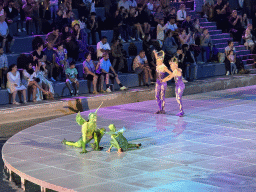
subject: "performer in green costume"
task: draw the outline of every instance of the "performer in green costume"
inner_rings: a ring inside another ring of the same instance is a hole
[[[112,147],[114,147],[118,149],[118,153],[122,153],[122,152],[127,150],[128,148],[132,148],[136,147],[138,148],[142,145],[140,144],[132,144],[128,143],[127,139],[123,136],[123,134],[125,130],[125,128],[121,129],[122,130],[117,131],[115,126],[114,124],[110,124],[109,126],[110,132],[105,132],[110,135],[111,135],[111,142],[110,140],[111,145],[107,152],[110,152]]]
[[[96,121],[97,123],[97,112],[103,103],[102,101],[102,103],[95,112],[96,113],[90,113],[88,116],[88,121],[87,121],[83,118],[82,117],[79,112],[76,117],[76,122],[80,125],[82,126],[81,133],[82,131],[82,135],[80,138],[77,142],[67,141],[65,138],[62,142],[63,144],[80,148],[82,148],[81,154],[83,153],[87,153],[86,146],[93,138],[95,143],[91,144],[92,148],[96,151],[99,151],[103,149],[103,147],[100,147],[99,144],[101,139],[105,133],[106,130],[104,128],[98,129],[97,126]]]

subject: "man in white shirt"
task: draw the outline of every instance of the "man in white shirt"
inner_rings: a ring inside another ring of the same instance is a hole
[[[101,39],[101,41],[97,43],[97,58],[100,59],[102,58],[103,54],[103,53],[107,52],[105,53],[109,53],[111,50],[109,43],[107,41],[107,37],[105,36],[104,35]]]
[[[169,21],[167,22],[165,26],[166,26],[165,32],[167,32],[169,29],[173,31],[176,31],[178,28],[175,22],[175,18],[171,17]]]
[[[186,9],[185,11],[186,7],[184,4],[181,4],[180,6],[180,10],[177,11],[177,20],[180,25],[185,19],[186,17]]]
[[[120,0],[118,3],[118,8],[122,7],[123,6],[128,12],[131,5],[131,1],[129,0]]]
[[[5,17],[6,19],[5,15],[0,15],[0,43],[2,44],[2,48],[4,48],[6,45],[6,52],[9,53],[11,52],[10,49],[14,42],[13,36],[12,38],[9,34],[9,31],[7,23],[5,21]]]

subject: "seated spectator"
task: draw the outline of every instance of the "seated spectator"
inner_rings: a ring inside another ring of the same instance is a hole
[[[63,23],[67,24],[69,26],[73,25],[72,24],[73,19],[74,21],[74,12],[73,14],[72,10],[68,10],[65,15],[65,13],[64,12],[63,19]]]
[[[63,43],[59,43],[61,44],[58,44],[55,50],[56,54],[56,61],[60,67],[61,66],[65,71],[68,67],[68,59],[67,61],[68,56],[67,58],[68,53],[66,49],[64,48]]]
[[[191,39],[192,33],[187,34],[185,29],[181,29],[181,32],[179,36],[179,40],[183,46],[185,44],[190,45],[191,43]]]
[[[248,26],[245,32],[245,39],[246,43],[245,41],[245,46],[251,50],[252,53],[254,51],[255,43],[253,40],[253,37],[251,32],[252,30],[252,25],[250,24],[248,24]]]
[[[191,16],[189,15],[187,15],[186,18],[182,23],[181,27],[182,27],[184,30],[185,28],[187,33],[194,32],[194,28],[193,23],[191,20]]]
[[[185,69],[184,71],[185,77],[185,79],[188,81],[194,81],[192,80],[197,79],[197,69],[198,67],[195,60],[194,56],[190,50],[189,49],[188,45],[186,44],[185,44],[182,46],[184,54],[183,65]]]
[[[245,30],[247,28],[248,24],[250,24],[249,20],[246,13],[244,13],[242,19],[242,26]]]
[[[70,92],[71,96],[74,96],[74,92],[71,87],[71,83],[74,88],[75,90],[75,96],[78,96],[79,94],[79,81],[77,79],[77,75],[78,73],[76,68],[75,67],[75,62],[71,62],[70,65],[70,67],[65,70],[66,76],[66,84]]]
[[[26,96],[26,88],[25,86],[21,84],[20,73],[17,68],[17,65],[13,64],[9,66],[9,72],[7,74],[7,89],[10,94],[12,94],[12,104],[17,105],[21,104],[17,102],[16,99],[17,92],[20,91],[22,92],[24,101],[22,102],[26,104],[27,103]]]
[[[120,43],[119,40],[114,40],[113,45],[111,47],[111,53],[113,54],[111,54],[113,58],[112,65],[112,67],[116,70],[114,71],[120,72],[124,72],[125,65],[127,62],[126,58],[123,55],[120,47]]]
[[[98,25],[98,20],[96,18],[96,13],[94,12],[92,12],[87,24],[88,28],[90,31],[88,35],[88,42],[90,38],[91,35],[92,39],[92,45],[96,45],[96,32],[98,32],[100,40],[101,38],[101,32]]]
[[[184,62],[183,64],[184,56],[185,56],[183,52],[182,48],[178,48],[176,54],[175,53],[173,59],[175,57],[177,59],[178,63],[178,67],[182,69],[183,73],[186,71],[185,67],[183,66]]]
[[[142,4],[138,4],[138,18],[139,22],[141,25],[142,27],[143,25],[144,32],[143,30],[144,35],[143,33],[142,38],[144,38],[145,34],[145,33],[149,33],[150,31],[151,25],[149,23],[149,16],[146,11],[145,11],[143,6]]]
[[[11,48],[14,43],[14,39],[13,38],[9,33],[9,29],[7,23],[5,21],[5,15],[0,15],[0,43],[2,44],[2,48],[6,47],[6,53],[11,53]]]
[[[214,19],[216,22],[217,28],[222,30],[225,31],[228,27],[228,21],[226,9],[227,8],[227,4],[222,3],[222,0],[217,0],[217,4],[215,4],[214,9]]]
[[[44,53],[46,56],[46,61],[45,59],[46,68],[49,73],[47,74],[49,79],[51,79],[53,76],[52,77],[53,73],[53,68],[55,67],[56,59],[56,52],[53,48],[53,44],[48,42],[47,45],[48,46],[44,49]]]
[[[20,31],[26,32],[26,30],[24,26],[25,16],[25,14],[22,8],[23,5],[22,2],[16,2],[17,6],[16,7],[18,11],[18,19],[17,24],[18,32],[22,32]]]
[[[164,12],[165,11],[163,11],[161,6],[159,6],[156,10],[156,11],[154,15],[154,19],[156,23],[159,23],[159,20],[163,19],[164,21],[166,16]]]
[[[40,62],[38,67],[39,69],[36,74],[40,81],[38,82],[39,86],[41,86],[48,94],[44,95],[46,96],[46,99],[54,99],[54,92],[53,83],[49,81],[47,75],[48,77],[48,70],[46,68],[46,64]]]
[[[168,30],[166,33],[166,37],[164,41],[163,47],[163,51],[164,50],[166,54],[165,59],[165,63],[168,67],[168,62],[173,56],[177,51],[178,46],[173,36],[172,37],[173,33],[171,30]]]
[[[173,6],[170,10],[170,12],[167,16],[167,19],[169,22],[170,18],[174,18],[176,23],[177,13],[176,15],[176,10]]]
[[[45,62],[46,60],[46,56],[43,50],[44,48],[43,49],[44,44],[43,39],[42,41],[41,37],[35,37],[33,41],[32,42],[32,47],[34,51],[31,53],[30,57],[32,57],[32,65],[34,66],[38,65],[39,62]]]
[[[230,64],[231,71],[231,75],[236,74],[238,73],[236,65],[236,56],[234,55],[234,51],[232,50],[228,52],[227,59],[229,60]]]
[[[207,28],[204,28],[200,39],[200,43],[202,52],[202,61],[204,62],[208,62],[210,59],[210,54],[212,42],[211,38],[209,34],[209,32]]]
[[[175,22],[175,18],[173,17],[171,17],[167,23],[165,25],[166,30],[165,28],[166,31],[170,29],[171,30],[174,32],[179,30],[178,29],[178,28]]]
[[[87,52],[89,53],[85,53],[85,61],[83,63],[84,75],[84,79],[88,80],[87,84],[88,86],[89,93],[91,93],[91,82],[93,82],[93,94],[98,94],[97,89],[98,74],[96,74],[96,67],[91,59],[91,53]]]
[[[31,35],[32,33],[32,24],[34,24],[36,29],[36,34],[40,34],[41,33],[41,29],[42,25],[41,18],[39,16],[39,6],[37,1],[33,0],[28,0],[25,2],[27,3],[23,5],[23,8],[22,8],[25,14],[27,30],[28,35]]]
[[[129,13],[124,13],[122,26],[123,30],[122,28],[123,33],[122,36],[123,34],[122,38],[123,42],[131,42],[131,38],[132,39],[136,40],[131,36],[135,36],[133,35],[132,34],[132,29],[130,24],[130,20],[128,14]]]
[[[225,57],[226,55],[225,59],[224,63],[225,61],[226,75],[230,75],[231,73],[230,63],[228,59],[227,60],[227,56],[228,56],[230,51],[232,50],[234,55],[235,53],[236,55],[236,50],[234,46],[234,42],[232,41],[228,41],[228,45],[225,49]]]
[[[97,43],[97,58],[100,59],[102,58],[103,54],[103,53],[107,52],[105,53],[109,53],[111,50],[109,43],[107,41],[107,37],[105,36],[103,36],[100,42]]]
[[[128,89],[124,86],[122,84],[119,79],[117,74],[111,64],[109,58],[109,54],[105,52],[103,55],[103,58],[102,58],[97,66],[97,70],[100,69],[101,73],[101,92],[105,92],[103,90],[103,82],[105,78],[106,86],[106,92],[112,92],[110,88],[109,81],[109,77],[112,81],[113,80],[115,79],[118,85],[120,86],[120,90],[124,90]],[[112,72],[109,71],[111,70]]]
[[[151,35],[148,33],[144,35],[146,36],[144,37],[142,47],[145,52],[148,62],[152,67],[153,58],[152,60],[152,54],[154,49],[152,40],[151,39]]]
[[[159,21],[159,22],[157,26],[157,40],[158,40],[161,47],[163,46],[163,43],[165,35],[165,31],[167,27],[167,25],[164,25],[164,20],[162,19],[160,20]]]
[[[118,8],[123,7],[128,11],[129,11],[131,3],[129,0],[120,0],[118,3]]]
[[[3,2],[0,2],[0,15],[5,15],[5,11],[3,6]]]
[[[80,25],[79,21],[76,20],[72,22],[72,38],[75,43],[76,41],[76,43],[78,47],[81,51],[85,52],[87,51],[86,47],[87,49],[87,42],[86,44],[87,35],[84,31],[80,29]],[[79,51],[78,49],[76,53],[77,55],[76,57],[78,58],[78,56]]]
[[[202,17],[209,18],[209,20],[213,18],[214,4],[214,0],[204,0],[204,4],[202,8],[203,14],[204,12],[204,16]]]
[[[60,33],[58,28],[57,27],[53,27],[52,30],[52,32],[48,33],[46,37],[46,42],[49,43],[50,43],[54,46],[55,46],[61,42],[62,40],[62,34]]]
[[[143,36],[144,34],[141,24],[139,22],[138,17],[138,13],[134,7],[133,7],[130,9],[129,16],[130,25],[136,28],[137,34],[137,40],[141,41],[140,36],[140,35]],[[135,37],[133,34],[131,38],[134,42],[135,39]]]
[[[54,25],[57,27],[55,28],[60,30],[58,31],[62,30],[62,28],[64,24],[63,13],[64,15],[63,10],[59,9],[58,8],[56,17],[54,21]]]
[[[64,30],[62,34],[63,44],[65,48],[67,51],[67,56],[68,58],[72,58],[74,60],[78,60],[79,48],[79,46],[75,39],[73,38],[71,29],[67,26],[66,27],[65,25]]]
[[[203,33],[202,32],[203,28],[200,26],[200,22],[198,18],[196,19],[194,19],[194,23],[193,24],[194,28],[194,32],[197,34]]]
[[[152,83],[153,82],[153,78],[151,72],[151,70],[149,66],[147,58],[144,50],[141,50],[139,54],[139,55],[136,56],[133,63],[133,69],[135,72],[135,73],[139,75],[139,79],[140,77],[142,77],[143,85],[146,86],[144,85],[148,86],[149,88],[149,80],[150,78]],[[146,83],[147,84],[144,84],[144,78]],[[139,84],[141,83],[140,79],[139,80]]]
[[[19,12],[18,11],[14,6],[14,2],[15,1],[11,0],[9,1],[8,1],[7,5],[4,9],[4,10],[6,14],[6,20],[8,24],[9,32],[11,35],[12,37],[15,34],[17,34],[17,31],[15,31],[15,26],[17,26],[17,22],[19,18],[18,16]]]
[[[114,18],[113,17],[114,21],[113,24],[114,26],[113,31],[114,29],[113,39],[121,39],[123,43],[124,42],[127,42],[124,40],[126,35],[124,32],[124,26],[123,28],[124,23],[124,19],[125,9],[124,7],[120,7],[120,10],[116,10]]]
[[[36,72],[33,68],[32,64],[30,63],[29,62],[24,70],[23,68],[23,76],[25,81],[23,81],[23,82],[28,90],[28,100],[30,100],[30,96],[32,93],[32,101],[35,102],[39,101],[43,99],[42,95],[40,93],[41,90],[44,94],[48,94],[48,92],[44,90],[41,86],[38,85],[39,79],[37,77],[36,73],[38,69],[38,66],[36,66]]]
[[[6,87],[7,80],[6,77],[8,69],[8,62],[7,57],[4,53],[3,48],[0,48],[0,88],[1,88],[5,89]]]
[[[180,26],[185,19],[187,14],[185,8],[186,10],[186,7],[183,3],[182,5],[181,3],[180,8],[177,12],[177,21]]]
[[[232,13],[232,14],[229,20],[230,26],[230,33],[232,34],[234,41],[238,41],[239,43],[241,42],[241,38],[244,30],[242,26],[242,17],[237,15],[237,11],[235,9]]]

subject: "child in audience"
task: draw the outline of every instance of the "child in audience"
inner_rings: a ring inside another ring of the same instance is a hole
[[[79,81],[77,80],[77,76],[78,72],[76,68],[75,67],[75,62],[71,62],[70,65],[70,67],[65,70],[66,76],[66,84],[70,92],[71,96],[75,95],[72,89],[70,84],[72,84],[75,90],[75,94],[77,97],[79,93]]]
[[[236,64],[236,58],[234,54],[234,52],[232,49],[229,53],[229,55],[227,57],[230,62],[231,68],[231,74],[237,74],[237,68],[235,62]]]
[[[54,51],[56,51],[56,61],[59,65],[63,66],[63,67],[65,71],[68,67],[67,52],[68,51],[64,48],[63,43],[59,43],[61,44],[58,44],[56,48],[58,48]]]

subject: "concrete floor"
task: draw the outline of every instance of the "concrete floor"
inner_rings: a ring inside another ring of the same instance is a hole
[[[82,150],[60,144],[63,138],[75,141],[79,139],[81,128],[75,122],[75,115],[66,116],[39,124],[18,133],[8,140],[2,150],[4,159],[17,169],[33,177],[59,186],[77,191],[142,191],[203,192],[218,191],[225,192],[256,191],[256,86],[246,87],[186,96],[183,100],[185,116],[181,118],[174,116],[178,111],[178,106],[174,97],[166,100],[166,115],[155,115],[156,101],[147,101],[103,108],[98,111],[98,127],[106,127],[113,122],[120,130],[124,125],[127,130],[124,134],[130,143],[142,143],[141,149],[130,150],[119,156],[114,149],[110,154],[105,152],[109,146],[110,136],[104,135],[101,144],[105,149],[100,152],[91,151],[82,155],[78,153]],[[87,111],[81,114],[86,118],[89,112]]]

